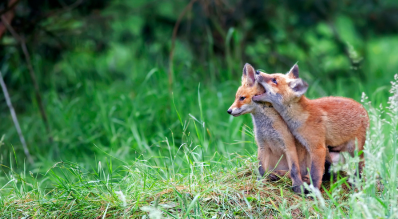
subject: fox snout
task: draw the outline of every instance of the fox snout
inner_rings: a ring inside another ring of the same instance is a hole
[[[227,110],[227,113],[235,117],[248,113],[249,112],[245,112],[249,109],[248,108],[243,106],[244,107],[238,108],[232,107]]]
[[[235,117],[238,115],[239,115],[240,111],[240,109],[238,108],[232,107],[228,109],[227,112],[229,114]]]

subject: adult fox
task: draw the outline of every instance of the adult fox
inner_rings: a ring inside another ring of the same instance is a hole
[[[360,103],[348,98],[338,97],[327,97],[311,100],[305,97],[304,95],[308,88],[308,84],[299,77],[299,68],[295,64],[287,74],[268,74],[261,72],[257,72],[256,79],[264,88],[264,93],[253,97],[253,100],[259,102],[270,102],[282,117],[288,126],[291,132],[300,143],[305,146],[311,155],[311,164],[310,173],[314,186],[319,189],[321,184],[321,178],[324,171],[324,163],[328,145],[331,152],[341,152],[345,151],[353,155],[357,142],[358,150],[362,151],[366,138],[366,133],[369,126],[369,118],[367,112]],[[364,163],[363,154],[361,154],[361,160],[359,164],[359,172],[361,173]]]
[[[295,140],[284,121],[270,103],[257,104],[252,101],[252,97],[259,94],[264,93],[264,88],[257,83],[255,79],[255,70],[250,64],[246,64],[243,69],[242,84],[239,88],[236,94],[235,100],[231,107],[228,109],[228,113],[234,116],[239,116],[244,114],[251,113],[253,119],[255,138],[258,145],[258,158],[260,161],[259,173],[263,176],[265,172],[272,170],[277,175],[285,175],[287,171],[290,171],[290,178],[292,179],[293,191],[297,193],[301,192],[300,186],[305,182],[309,183],[307,169],[310,168],[310,156],[305,147]]]

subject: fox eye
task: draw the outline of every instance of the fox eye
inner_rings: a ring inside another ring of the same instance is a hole
[[[247,97],[243,97],[243,96],[238,99],[241,101],[242,101]]]
[[[276,78],[273,78],[272,81],[273,83],[277,84]]]

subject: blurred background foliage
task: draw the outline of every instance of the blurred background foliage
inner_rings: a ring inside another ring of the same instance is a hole
[[[242,66],[247,62],[268,73],[288,71],[293,64],[299,62],[301,76],[311,85],[307,96],[314,98],[330,95],[351,97],[359,101],[364,91],[376,105],[387,103],[391,81],[398,68],[398,2],[394,0],[343,0],[339,1],[323,0],[273,0],[269,1],[253,0],[161,0],[117,0],[113,1],[99,0],[16,0],[15,8],[8,9],[9,1],[1,1],[0,8],[2,16],[11,11],[16,13],[10,23],[15,32],[25,40],[43,101],[50,129],[46,131],[35,95],[26,60],[18,40],[7,30],[0,39],[0,67],[29,148],[34,158],[36,171],[43,166],[48,166],[59,160],[69,160],[81,163],[88,163],[109,155],[125,161],[141,156],[159,158],[169,146],[177,149],[185,138],[194,138],[193,145],[202,149],[199,153],[204,157],[217,153],[238,152],[252,154],[257,150],[252,138],[246,135],[252,126],[249,115],[236,118],[229,117],[226,111],[234,99],[240,80]],[[0,94],[0,135],[4,135],[4,145],[0,146],[1,163],[9,165],[11,157],[17,156],[20,161],[24,160],[23,150],[9,113],[4,97]],[[207,133],[199,133],[197,126],[206,127]]]

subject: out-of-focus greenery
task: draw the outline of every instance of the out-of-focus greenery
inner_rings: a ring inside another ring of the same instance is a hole
[[[329,95],[351,97],[359,102],[363,91],[367,93],[373,106],[386,105],[389,96],[390,82],[398,71],[398,5],[396,1],[356,0],[334,1],[289,0],[279,1],[197,0],[189,7],[190,1],[163,0],[159,1],[138,0],[128,1],[84,1],[76,7],[68,8],[74,1],[46,1],[42,5],[35,1],[20,1],[12,25],[18,33],[25,36],[49,121],[53,143],[48,142],[48,134],[41,119],[25,60],[18,44],[9,32],[1,38],[0,69],[7,85],[25,138],[36,163],[27,165],[26,169],[41,178],[47,169],[59,161],[74,162],[89,169],[101,162],[112,160],[113,166],[130,165],[138,159],[143,159],[151,165],[161,168],[181,165],[181,169],[188,173],[190,166],[184,156],[169,159],[169,153],[178,154],[180,149],[187,147],[194,155],[191,161],[196,162],[228,157],[233,153],[251,156],[256,153],[257,148],[251,135],[252,124],[249,115],[234,118],[225,113],[233,101],[239,84],[244,63],[249,62],[255,67],[270,73],[288,71],[293,64],[299,62],[301,76],[311,85],[306,96],[313,98]],[[24,158],[23,150],[3,97],[0,94],[0,137],[4,134],[4,145],[0,145],[0,163],[15,170],[24,170]],[[174,27],[185,9],[175,39],[172,38]],[[9,175],[0,175],[0,182],[10,181]],[[173,60],[169,59],[174,39]],[[170,72],[170,60],[174,66]],[[4,173],[8,173],[9,169],[3,168]]]
[[[359,100],[362,92],[366,92],[375,104],[386,103],[390,80],[398,67],[398,56],[394,55],[398,48],[398,5],[393,1],[280,1],[195,1],[190,9],[188,1],[85,1],[71,9],[65,6],[74,2],[55,3],[50,0],[40,7],[28,1],[19,3],[13,25],[17,32],[25,36],[50,122],[51,134],[54,138],[54,144],[49,144],[33,93],[33,89],[23,55],[10,33],[2,38],[1,67],[26,138],[33,155],[39,162],[51,161],[54,154],[50,153],[55,144],[60,148],[61,156],[56,158],[79,160],[83,157],[92,157],[100,148],[125,158],[144,151],[143,143],[157,153],[162,141],[174,132],[176,141],[181,138],[177,108],[183,122],[194,116],[200,121],[206,121],[209,128],[207,139],[215,150],[217,142],[231,143],[243,136],[239,132],[243,123],[251,126],[248,115],[233,119],[224,113],[234,98],[234,94],[240,82],[242,65],[247,62],[267,72],[285,72],[298,61],[301,76],[311,84],[307,95],[312,98],[330,95],[346,96]],[[5,134],[6,145],[0,150],[4,160],[8,160],[12,144],[18,156],[22,152],[17,134],[12,124],[6,104],[2,100],[0,133]],[[168,82],[169,62],[173,28],[185,7],[187,12],[182,17],[175,41],[171,89]],[[203,112],[198,111],[198,90],[201,95]],[[227,149],[243,149],[241,145],[229,145]]]

